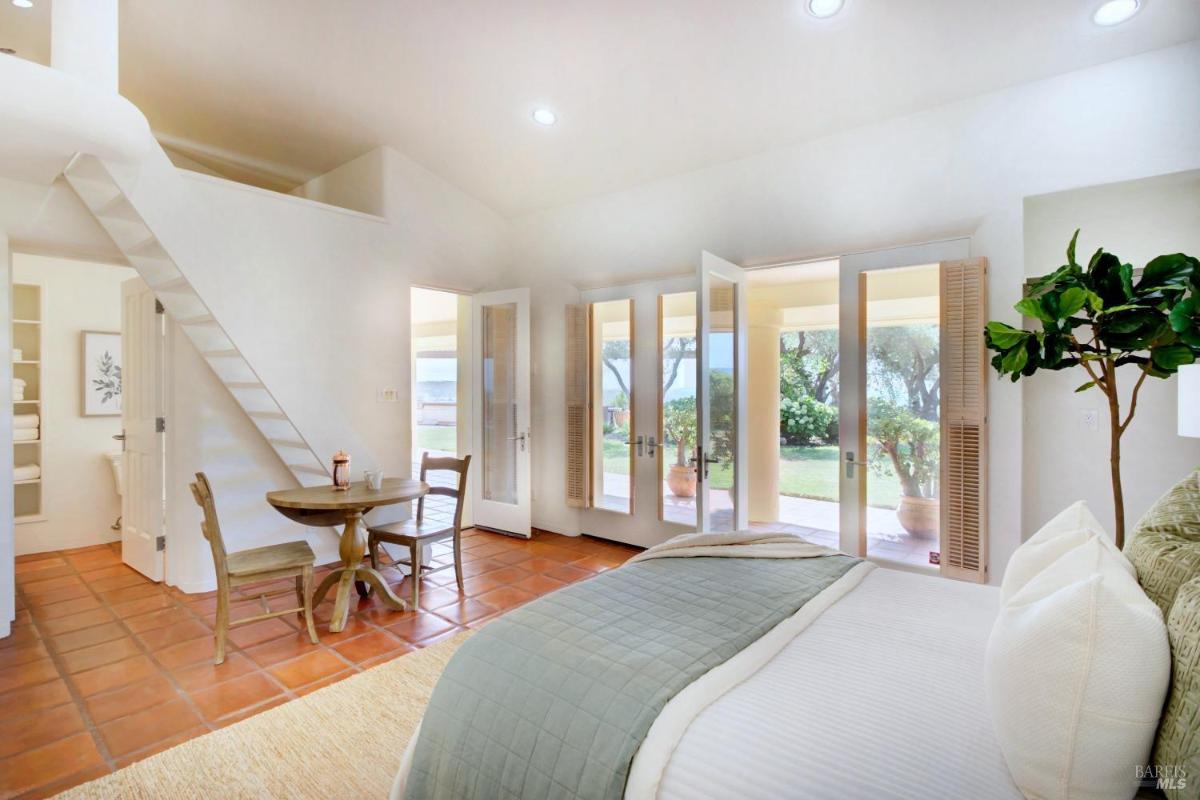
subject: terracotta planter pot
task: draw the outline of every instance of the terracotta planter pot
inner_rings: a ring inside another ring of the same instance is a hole
[[[667,479],[668,487],[673,494],[678,497],[694,497],[696,493],[697,480],[694,468],[690,466],[676,465],[670,467]]]
[[[621,427],[627,426],[631,419],[631,411],[627,409],[618,409],[613,413],[614,426]]]
[[[903,496],[897,509],[897,516],[901,525],[910,536],[920,539],[933,539],[937,537],[939,524],[939,503],[937,499]]]

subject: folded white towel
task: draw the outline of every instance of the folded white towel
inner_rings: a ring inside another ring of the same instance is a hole
[[[20,349],[14,348],[12,352],[13,352],[13,361],[19,361],[23,360],[23,351]]]
[[[25,400],[24,394],[24,390],[14,390],[13,397],[13,402],[20,402]]]
[[[35,428],[24,428],[20,429],[14,429],[13,434],[13,441],[29,441],[38,439],[39,435],[39,429]]]
[[[40,477],[40,466],[37,464],[27,464],[13,467],[13,477],[14,481],[34,480]]]
[[[12,380],[13,387],[17,387],[18,386],[22,388],[26,387],[26,381],[23,379],[14,377]]]
[[[14,429],[32,428],[36,429],[40,426],[39,414],[28,413],[30,414],[15,414],[13,418],[13,425]]]

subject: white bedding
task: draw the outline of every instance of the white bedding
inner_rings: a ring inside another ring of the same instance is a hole
[[[706,798],[835,798],[849,800],[961,798],[1015,800],[1023,797],[1010,778],[988,717],[983,682],[984,649],[999,603],[998,589],[878,568],[804,630],[758,672],[701,712],[683,734],[661,778],[659,800],[702,800]]]

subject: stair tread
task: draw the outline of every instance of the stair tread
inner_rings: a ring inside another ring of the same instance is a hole
[[[293,471],[316,475],[328,475],[327,471],[322,467],[308,465],[292,464],[286,464],[287,468]]]
[[[202,314],[195,316],[177,319],[178,323],[182,325],[199,325],[214,324],[216,321],[214,317],[210,314]]]
[[[275,446],[307,450],[308,446],[305,442],[298,440],[293,440],[278,438],[268,438],[268,442]]]
[[[260,382],[254,381],[225,381],[224,384],[228,389],[266,389],[265,385]]]

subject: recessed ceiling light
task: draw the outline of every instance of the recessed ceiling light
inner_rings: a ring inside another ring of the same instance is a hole
[[[23,8],[25,9],[32,8],[34,4],[32,0],[11,0],[12,4],[13,5],[19,8]]]
[[[1101,5],[1094,13],[1092,18],[1094,23],[1103,27],[1108,27],[1120,24],[1132,18],[1140,9],[1140,0],[1109,0]]]
[[[548,127],[554,125],[557,121],[557,115],[551,110],[547,108],[538,108],[533,111],[532,116],[533,120],[540,125]]]
[[[844,4],[844,0],[807,0],[807,5],[809,12],[815,17],[822,19],[831,17],[837,14],[842,8]]]

